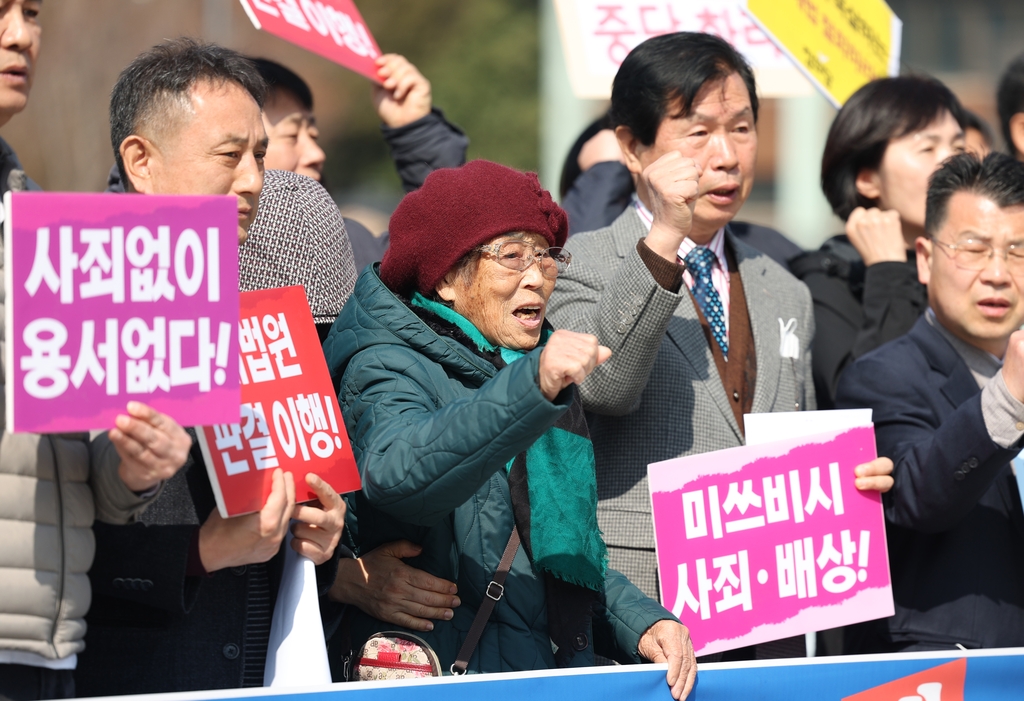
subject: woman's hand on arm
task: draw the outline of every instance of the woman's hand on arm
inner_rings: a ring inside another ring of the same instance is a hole
[[[339,563],[338,575],[328,594],[332,600],[353,605],[377,619],[414,630],[428,631],[433,629],[432,619],[449,621],[453,616],[453,609],[460,605],[455,584],[404,564],[403,558],[418,556],[423,548],[405,540],[400,540],[382,545],[356,560],[343,559]]]
[[[697,670],[694,652],[687,628],[676,621],[665,619],[657,622],[644,633],[639,642],[638,651],[641,656],[654,663],[668,663],[667,682],[670,687],[673,698],[679,700],[684,699],[690,692],[695,682]]]

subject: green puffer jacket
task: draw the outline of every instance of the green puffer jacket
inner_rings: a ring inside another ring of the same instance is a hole
[[[569,405],[549,402],[537,387],[539,348],[500,371],[453,338],[437,334],[380,281],[374,265],[360,275],[354,291],[323,345],[363,481],[363,490],[350,497],[350,533],[362,553],[388,541],[404,538],[423,546],[423,553],[408,564],[457,583],[461,603],[450,622],[436,621],[434,631],[420,635],[436,650],[446,671],[454,661],[514,526],[505,465],[549,429]],[[544,669],[556,666],[547,632],[544,580],[534,570],[521,547],[505,585],[505,594],[496,607],[468,668],[472,673]],[[572,666],[593,665],[595,652],[624,663],[642,662],[636,651],[640,635],[657,621],[674,617],[617,572],[608,571],[603,606],[594,616],[592,635],[579,642]],[[373,632],[395,628],[357,612],[350,635],[356,647]]]

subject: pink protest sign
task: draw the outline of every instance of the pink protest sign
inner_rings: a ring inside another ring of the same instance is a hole
[[[239,0],[256,29],[261,29],[378,82],[375,60],[381,52],[352,0]]]
[[[238,421],[240,398],[236,328],[238,319],[237,204],[234,197],[208,196],[203,197],[9,192],[6,200],[4,281],[6,288],[6,398],[8,429],[12,431],[46,433],[110,428],[129,400],[143,401],[187,426]]]
[[[652,464],[648,468],[663,605],[688,626],[698,656],[892,615],[894,611],[881,500],[878,492],[861,492],[855,489],[855,467],[876,457],[873,427],[861,427],[817,436],[725,450]]]

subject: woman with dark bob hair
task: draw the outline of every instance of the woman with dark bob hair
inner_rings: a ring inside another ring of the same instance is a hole
[[[914,240],[926,235],[924,229],[926,195],[930,176],[948,157],[964,151],[964,111],[955,95],[942,83],[929,77],[906,76],[875,80],[860,88],[841,108],[830,129],[822,158],[821,185],[834,213],[846,222],[846,234],[831,238],[818,250],[790,261],[791,271],[809,286],[814,304],[816,331],[812,347],[814,381],[819,409],[833,409],[835,392],[842,370],[856,358],[907,332],[927,307],[926,291],[918,281]]]
[[[405,196],[390,221],[391,245],[381,264],[366,268],[323,346],[363,481],[363,489],[350,498],[351,527],[358,549],[365,551],[401,538],[423,546],[409,564],[457,584],[461,605],[422,636],[447,672],[496,672],[593,665],[596,653],[623,663],[668,662],[668,683],[676,699],[686,696],[695,678],[695,660],[686,628],[620,574],[607,568],[607,552],[597,524],[594,455],[576,385],[611,354],[591,335],[551,329],[545,318],[548,299],[571,256],[561,248],[567,236],[567,217],[534,176],[483,160],[433,172],[420,190]],[[356,610],[350,628],[353,648],[383,628],[381,623]],[[495,573],[504,569],[508,577],[503,583]]]

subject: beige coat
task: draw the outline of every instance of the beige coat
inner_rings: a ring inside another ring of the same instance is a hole
[[[103,458],[91,461],[89,433],[49,435],[7,433],[5,410],[0,401],[0,611],[0,649],[30,652],[48,659],[61,659],[84,649],[85,619],[91,596],[88,574],[96,546],[91,528],[94,518],[114,523],[126,523],[148,503],[131,492],[117,476],[119,462],[115,450],[94,451]],[[3,273],[0,265],[0,398],[7,382],[4,357]]]

